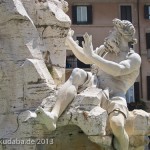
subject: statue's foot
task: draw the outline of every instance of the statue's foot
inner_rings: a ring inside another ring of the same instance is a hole
[[[20,119],[21,117],[22,122],[26,122],[31,119],[35,119],[37,116],[38,115],[34,112],[32,112],[28,110],[24,112],[20,115]]]
[[[43,108],[39,106],[36,111],[35,111],[38,117],[38,120],[47,127],[48,130],[52,131],[56,129],[56,120],[57,120],[56,116],[52,113],[43,109]]]

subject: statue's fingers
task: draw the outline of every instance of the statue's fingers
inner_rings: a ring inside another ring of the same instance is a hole
[[[74,41],[79,45],[79,41],[78,40]]]
[[[86,40],[86,32],[83,36],[84,40],[85,42]]]
[[[70,29],[71,31],[71,36],[75,35],[74,34],[74,30]]]
[[[92,35],[89,35],[87,32],[86,37],[89,44],[92,42]]]
[[[88,37],[88,33],[86,31],[85,36]]]
[[[84,34],[84,37],[88,42],[89,36],[87,32]]]
[[[91,44],[92,40],[92,35],[90,35],[89,37],[89,41]]]
[[[82,41],[82,46],[84,50],[85,44],[85,43],[86,42]]]
[[[90,37],[88,33],[86,35],[88,40],[89,40],[89,36]]]

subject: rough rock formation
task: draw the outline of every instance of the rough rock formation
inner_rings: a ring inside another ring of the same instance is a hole
[[[113,136],[107,120],[108,118],[107,111],[103,109],[100,107],[101,99],[101,89],[98,89],[94,87],[89,87],[84,91],[77,95],[73,102],[70,105],[65,112],[60,118],[57,124],[57,127],[60,127],[68,125],[76,125],[87,135],[90,140],[98,145],[99,145],[99,149],[113,150],[112,149],[112,144]],[[130,139],[130,150],[144,150],[145,145],[149,144],[149,140],[146,136],[150,135],[150,113],[148,113],[142,110],[135,110],[130,112],[129,113],[129,117],[127,120],[126,125],[125,127]],[[46,109],[50,109],[53,107],[52,103],[49,103],[48,97],[47,99],[45,99],[41,105],[43,107]]]
[[[32,128],[28,127],[21,130],[24,133],[17,132],[19,126],[17,116],[22,112],[27,109],[34,110],[39,106],[44,98],[48,97],[53,97],[55,94],[55,88],[58,83],[57,80],[59,80],[59,84],[63,81],[65,70],[65,56],[66,58],[65,49],[65,37],[67,33],[70,26],[70,19],[64,12],[67,8],[67,3],[63,1],[62,2],[55,0],[42,1],[28,0],[0,0],[0,139],[11,138],[13,135],[15,138],[24,137],[29,133],[31,133],[30,136],[35,136],[32,133]],[[49,67],[50,66],[48,70],[45,64],[44,59],[47,63]],[[11,149],[11,146],[9,146],[5,149]],[[45,53],[50,54],[45,57]],[[50,75],[49,71],[52,73]]]

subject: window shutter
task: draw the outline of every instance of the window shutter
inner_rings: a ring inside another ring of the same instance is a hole
[[[146,33],[146,48],[149,49],[150,49],[150,33]]]
[[[144,17],[145,19],[149,19],[149,10],[148,12],[149,6],[148,5],[144,5]]]
[[[147,99],[150,100],[150,76],[147,76]]]
[[[121,20],[127,20],[131,22],[132,22],[132,11],[131,6],[122,6],[120,7],[121,11]]]
[[[132,15],[131,6],[127,6],[127,21],[128,19],[131,23],[132,21]]]
[[[92,5],[88,5],[87,8],[87,13],[88,19],[87,23],[90,24],[92,24],[93,20],[92,7]]]
[[[77,6],[73,5],[72,8],[72,24],[77,24]]]
[[[121,20],[125,20],[126,18],[125,14],[126,16],[126,10],[124,6],[119,7],[121,8]]]
[[[140,95],[139,82],[135,82],[134,85],[134,95],[135,101],[139,101],[140,99]]]

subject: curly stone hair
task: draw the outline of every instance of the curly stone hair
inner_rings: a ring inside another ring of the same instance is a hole
[[[133,25],[130,21],[125,20],[121,20],[116,18],[113,20],[114,27],[116,27],[118,31],[119,31],[121,35],[125,37],[128,41],[129,42],[133,45],[137,43],[137,39],[134,38],[135,33],[135,29]]]

